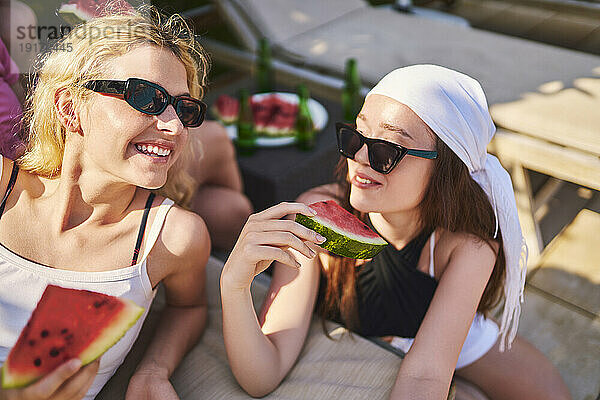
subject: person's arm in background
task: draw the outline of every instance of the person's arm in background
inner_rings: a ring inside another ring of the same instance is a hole
[[[198,188],[191,201],[191,209],[202,217],[207,225],[214,246],[221,249],[232,249],[244,224],[253,210],[252,204],[244,194],[242,180],[236,157],[236,152],[232,142],[229,138],[225,129],[220,123],[213,121],[205,121],[201,126],[190,130],[190,145],[195,147],[195,153],[201,151],[202,157],[194,159],[187,169],[199,184]]]
[[[20,132],[22,124],[21,122],[23,113],[21,104],[24,99],[24,93],[19,81],[20,76],[19,71],[15,63],[12,59],[3,41],[0,41],[0,153],[4,156],[13,160],[20,156],[25,150],[25,146],[21,138]]]

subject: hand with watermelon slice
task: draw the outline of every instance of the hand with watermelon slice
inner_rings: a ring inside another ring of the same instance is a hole
[[[81,399],[94,381],[99,367],[99,360],[82,367],[80,359],[74,359],[64,363],[43,378],[27,387],[18,389],[0,389],[0,400],[44,400],[67,399]]]
[[[224,266],[221,277],[221,293],[224,341],[231,369],[239,384],[253,397],[262,397],[274,389],[288,372],[299,353],[306,333],[310,324],[319,272],[319,263],[315,258],[318,250],[314,245],[334,250],[347,256],[360,257],[369,257],[382,247],[385,241],[370,231],[366,226],[356,225],[357,218],[344,210],[334,202],[326,201],[308,205],[301,203],[282,203],[251,216],[241,232],[240,237]],[[292,272],[286,267],[277,268],[271,282],[271,290],[262,311],[278,309],[258,317],[255,311],[250,290],[251,281],[274,261],[297,268]],[[303,219],[315,222],[307,227],[295,222]],[[296,221],[281,218],[296,215]]]
[[[221,279],[230,289],[248,289],[254,277],[265,270],[274,260],[298,269],[301,265],[297,260],[298,253],[291,253],[292,249],[304,256],[310,258],[316,257],[316,253],[305,242],[317,244],[322,243],[325,239],[315,232],[293,221],[282,218],[288,215],[300,214],[312,217],[317,214],[308,206],[301,203],[281,203],[261,212],[251,215],[241,231],[239,238],[224,266]]]
[[[2,388],[14,390],[2,392],[5,397],[26,399],[30,396],[39,395],[43,398],[61,398],[58,394],[71,393],[69,398],[81,391],[82,395],[86,393],[96,374],[98,367],[97,359],[123,336],[141,315],[144,310],[130,301],[90,291],[70,289],[49,285],[44,292],[29,320],[12,349],[2,368]],[[25,387],[39,380],[41,381],[20,391],[13,389]],[[83,368],[78,372],[81,366],[89,364],[92,366]]]
[[[311,259],[317,254],[304,242],[313,243],[338,255],[356,259],[369,259],[379,253],[388,243],[355,216],[344,209],[332,200],[306,204],[299,203],[282,203],[259,213],[250,216],[240,235],[238,240],[224,267],[222,277],[232,288],[241,289],[249,287],[254,277],[266,269],[274,260],[296,268],[300,267],[296,254],[290,252],[291,248]],[[281,218],[295,213],[295,224]]]

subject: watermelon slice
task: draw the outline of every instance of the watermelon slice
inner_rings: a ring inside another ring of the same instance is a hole
[[[388,243],[355,216],[340,206],[332,200],[310,203],[310,207],[317,212],[316,216],[310,217],[300,214],[296,214],[296,221],[324,236],[327,240],[323,243],[320,246],[338,255],[356,259],[368,259],[373,257],[379,253]]]
[[[65,21],[74,26],[87,21],[92,18],[106,15],[110,13],[115,13],[130,12],[134,10],[131,4],[124,0],[71,0],[61,6],[58,11],[60,15]]]
[[[215,117],[220,120],[223,124],[228,125],[235,124],[237,121],[239,110],[239,100],[230,96],[224,94],[219,96],[216,101],[211,110]]]
[[[2,368],[2,388],[16,388],[26,386],[52,371],[64,362],[73,358],[79,358],[83,365],[91,363],[117,342],[142,314],[144,309],[130,301],[91,291],[68,289],[52,285],[48,285]]]

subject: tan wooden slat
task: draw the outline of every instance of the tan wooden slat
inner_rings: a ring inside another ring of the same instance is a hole
[[[564,180],[585,186],[600,191],[600,158],[589,153],[578,151],[560,146],[538,139],[501,130],[496,135],[490,148],[497,153],[501,162],[519,162],[525,167]]]

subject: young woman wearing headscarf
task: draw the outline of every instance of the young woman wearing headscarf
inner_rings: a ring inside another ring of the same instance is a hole
[[[354,125],[337,124],[338,145],[342,156],[338,170],[339,183],[311,190],[298,198],[299,203],[285,203],[251,216],[222,272],[221,283],[225,345],[234,374],[242,387],[252,395],[261,396],[273,390],[290,370],[302,348],[315,306],[324,318],[336,320],[361,335],[383,337],[407,352],[391,392],[393,399],[446,399],[454,372],[480,386],[491,399],[570,399],[570,395],[556,368],[534,347],[516,335],[526,271],[527,249],[520,229],[511,179],[495,157],[485,150],[495,131],[483,90],[476,80],[459,72],[433,65],[417,65],[393,70],[370,91]],[[307,204],[333,198],[364,221],[391,244],[371,260],[364,262],[334,256],[313,245],[323,241],[316,233],[282,217],[294,213],[313,214]],[[254,312],[249,290],[252,279],[273,261],[277,261],[270,289],[259,318]],[[500,325],[490,318],[491,311],[504,301]]]

